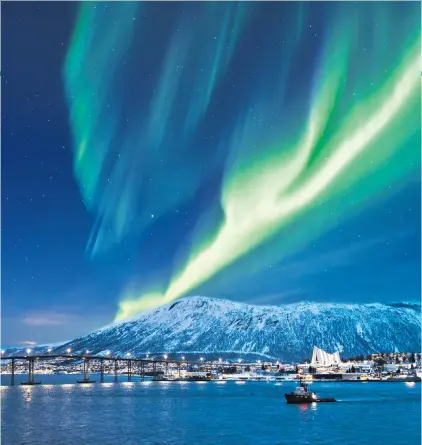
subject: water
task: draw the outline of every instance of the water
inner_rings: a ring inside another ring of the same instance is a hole
[[[295,383],[251,382],[241,384],[234,382],[219,383],[213,382],[140,382],[112,384],[75,385],[76,375],[61,376],[39,376],[46,383],[65,383],[32,387],[1,387],[2,413],[1,435],[3,445],[151,445],[181,444],[186,445],[259,445],[263,444],[280,445],[314,444],[319,445],[419,445],[421,441],[421,409],[420,384],[389,383],[314,383],[311,388],[323,397],[333,396],[340,401],[333,404],[286,405],[283,393],[294,389]]]

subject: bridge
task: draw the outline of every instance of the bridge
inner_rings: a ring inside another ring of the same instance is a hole
[[[122,373],[127,375],[127,381],[131,383],[133,375],[139,375],[143,382],[146,375],[155,376],[163,372],[168,373],[169,366],[175,368],[179,376],[183,367],[187,370],[190,366],[197,366],[209,371],[215,370],[223,366],[228,366],[244,368],[253,366],[254,367],[260,366],[261,362],[248,363],[240,361],[236,363],[224,362],[220,359],[217,361],[206,361],[204,360],[196,361],[181,359],[157,358],[151,358],[131,357],[130,355],[122,356],[99,355],[91,354],[51,353],[53,354],[16,355],[0,357],[1,361],[11,361],[11,385],[15,386],[15,375],[16,365],[18,361],[26,361],[28,369],[28,381],[21,383],[24,385],[37,385],[42,383],[35,380],[35,363],[40,361],[55,360],[61,359],[62,361],[83,362],[83,378],[78,380],[77,383],[95,383],[95,381],[90,379],[89,373],[90,363],[94,362],[99,363],[100,382],[104,384],[105,364],[108,363],[113,365],[114,380],[117,384],[120,369],[118,364],[123,364],[126,371]],[[70,366],[71,364],[62,362],[62,366]]]

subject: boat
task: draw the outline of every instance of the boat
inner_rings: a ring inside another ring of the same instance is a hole
[[[209,381],[213,380],[213,378],[211,374],[206,374],[208,375],[194,375],[188,376],[184,379],[187,381]]]
[[[286,393],[285,396],[287,404],[305,404],[309,403],[332,402],[336,402],[335,398],[320,398],[313,392],[309,390],[308,385],[300,381],[299,385],[296,387],[295,391],[290,393]]]
[[[152,381],[173,381],[177,378],[176,377],[170,374],[158,374],[154,376],[153,375]]]
[[[380,381],[387,382],[421,382],[421,378],[416,376],[391,376],[393,377],[388,377],[384,379],[383,379]]]

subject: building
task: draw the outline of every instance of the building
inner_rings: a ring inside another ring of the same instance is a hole
[[[339,352],[337,352],[330,354],[323,350],[318,348],[319,347],[314,346],[313,351],[311,362],[311,366],[315,367],[340,365],[342,363],[340,357]]]

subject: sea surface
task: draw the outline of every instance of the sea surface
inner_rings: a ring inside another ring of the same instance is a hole
[[[79,375],[37,376],[45,385],[33,387],[7,386],[9,376],[2,376],[1,397],[1,445],[161,445],[172,444],[195,445],[299,445],[303,444],[324,445],[419,445],[421,441],[421,383],[313,383],[312,388],[319,396],[335,397],[339,403],[304,405],[286,405],[283,393],[294,389],[295,384],[290,382],[248,382],[244,383],[228,382],[142,382],[136,379],[132,382],[80,385],[74,384]],[[27,377],[16,375],[17,383]]]

